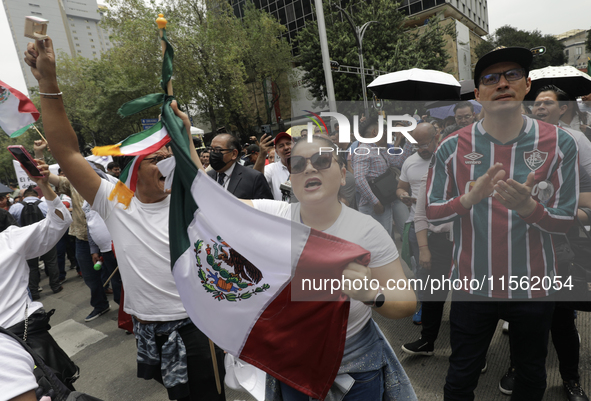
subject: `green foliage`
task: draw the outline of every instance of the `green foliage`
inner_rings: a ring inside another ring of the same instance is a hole
[[[509,25],[505,25],[497,29],[494,34],[478,45],[475,50],[478,57],[481,57],[498,46],[503,46],[507,47],[516,46],[531,48],[542,46],[546,46],[546,51],[543,55],[534,57],[532,64],[531,69],[537,69],[549,66],[557,66],[562,65],[566,62],[566,58],[564,54],[564,45],[551,35],[543,35],[539,30],[529,31],[520,30]]]
[[[450,56],[445,50],[445,34],[454,35],[453,26],[442,27],[437,17],[431,18],[428,25],[419,29],[409,30],[403,26],[406,17],[398,11],[398,3],[390,0],[375,0],[370,2],[359,2],[353,10],[347,9],[352,18],[354,25],[360,27],[368,21],[378,21],[379,24],[371,24],[366,31],[362,42],[365,69],[373,67],[379,70],[391,72],[412,68],[420,68],[440,70],[444,69]],[[358,46],[351,26],[338,10],[331,6],[332,1],[323,1],[330,58],[342,65],[359,66]],[[308,88],[318,101],[326,96],[324,85],[325,81],[322,63],[317,22],[308,22],[298,36],[300,55],[299,61],[302,67],[306,71],[303,78],[308,82]],[[360,76],[342,73],[333,73],[336,100],[362,100]],[[366,76],[366,83],[371,82],[372,76]]]
[[[245,66],[254,89],[255,83],[260,83],[264,88],[267,80],[276,84],[276,90],[273,97],[266,102],[267,106],[265,111],[267,124],[271,124],[271,111],[282,95],[281,89],[289,86],[288,78],[292,74],[291,63],[291,48],[285,39],[279,37],[287,29],[268,13],[257,9],[252,2],[248,2],[244,10],[243,27],[248,47],[245,52],[244,57]]]
[[[167,29],[169,41],[175,49],[173,85],[174,96],[195,121],[209,121],[214,132],[221,126],[235,126],[246,136],[255,119],[249,108],[249,78],[259,83],[267,79],[278,82],[286,79],[290,70],[290,46],[277,38],[284,28],[268,14],[257,10],[251,4],[244,22],[236,18],[228,1],[215,0],[174,0],[163,2],[136,0],[107,0],[108,8],[101,25],[109,31],[113,48],[101,55],[101,59],[87,59],[59,54],[57,68],[58,78],[68,116],[78,136],[81,150],[86,151],[95,145],[113,144],[142,129],[140,118],[157,118],[160,110],[156,107],[124,119],[117,114],[119,107],[126,102],[148,94],[161,92],[160,81],[162,57],[155,18],[162,12],[168,21]]]

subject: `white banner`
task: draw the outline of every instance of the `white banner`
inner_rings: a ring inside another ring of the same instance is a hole
[[[17,178],[19,188],[22,189],[26,188],[32,185],[37,187],[37,185],[34,181],[29,178],[25,171],[21,166],[21,164],[16,160],[12,160],[13,164]]]

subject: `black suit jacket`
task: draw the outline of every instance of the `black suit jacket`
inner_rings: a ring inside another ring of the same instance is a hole
[[[236,163],[229,182],[228,191],[238,198],[241,199],[274,199],[272,192],[266,179],[263,174],[256,170],[248,168]],[[214,170],[210,170],[207,174],[215,180],[217,180],[217,172]]]

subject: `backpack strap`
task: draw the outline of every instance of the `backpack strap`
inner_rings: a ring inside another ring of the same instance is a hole
[[[3,327],[0,327],[0,334],[4,334],[16,340],[32,357],[37,368],[38,368],[43,372],[43,376],[49,383],[55,392],[55,394],[52,400],[60,401],[66,399],[70,392],[70,391],[55,375],[52,371],[37,354],[37,353],[30,348],[23,339]]]

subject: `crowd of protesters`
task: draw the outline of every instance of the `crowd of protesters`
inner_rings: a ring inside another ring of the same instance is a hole
[[[483,56],[475,67],[475,95],[481,109],[477,113],[474,102],[458,102],[449,118],[418,117],[410,138],[399,132],[391,144],[384,135],[376,141],[341,141],[338,124],[293,136],[285,132],[253,138],[244,147],[233,133],[217,133],[207,147],[199,138],[191,149],[191,159],[225,190],[253,207],[361,244],[372,253],[369,266],[346,266],[344,276],[377,278],[384,288],[388,278],[405,279],[402,259],[415,277],[426,280],[429,275],[464,279],[491,277],[484,289],[463,288],[452,292],[449,339],[437,339],[449,290],[424,288],[420,291],[373,289],[345,292],[352,299],[345,351],[338,378],[347,377],[349,388],[333,385],[328,396],[344,400],[417,399],[408,376],[371,317],[371,310],[393,319],[409,317],[422,328],[421,336],[404,344],[401,351],[419,357],[436,354],[436,341],[450,341],[452,351],[444,390],[444,400],[473,400],[480,374],[487,369],[486,353],[499,320],[507,321],[510,344],[507,374],[499,379],[499,390],[514,400],[542,400],[546,387],[546,359],[550,334],[558,356],[566,401],[588,401],[579,377],[579,337],[574,306],[557,301],[554,291],[536,292],[493,287],[492,282],[507,273],[529,280],[548,277],[553,282],[560,264],[556,245],[578,220],[588,225],[591,205],[591,114],[580,110],[574,98],[556,86],[539,88],[531,105],[523,101],[531,86],[528,76],[532,55],[526,48],[502,48]],[[91,311],[84,321],[88,323],[110,312],[109,295],[130,316],[138,348],[138,377],[156,380],[166,386],[170,400],[224,400],[224,391],[217,392],[207,337],[189,320],[170,272],[168,225],[169,197],[156,163],[172,155],[167,147],[140,159],[135,194],[124,207],[111,197],[127,160],[105,166],[86,161],[79,152],[77,139],[67,119],[56,78],[50,40],[26,51],[26,60],[39,84],[44,120],[46,139],[31,144],[43,178],[35,178],[37,186],[19,189],[10,182],[11,194],[0,194],[0,255],[15,273],[0,281],[0,326],[25,336],[30,323],[50,321],[41,304],[40,259],[54,294],[66,290],[66,260],[88,286]],[[33,362],[13,340],[0,334],[0,355],[9,359],[0,368],[0,388],[11,387],[1,398],[36,401]],[[309,398],[287,383],[267,379],[267,400],[304,400]],[[79,371],[67,356],[57,360],[48,357],[45,362],[64,372],[59,379],[72,388]],[[375,189],[375,180],[389,173],[396,177],[396,199],[386,201]],[[45,329],[29,337],[41,354],[60,349]],[[377,118],[367,118],[359,126],[362,138],[377,138],[382,131]],[[51,174],[44,160],[48,146],[60,166],[60,175]],[[188,119],[173,102],[173,109],[188,129]],[[317,152],[322,145],[335,150],[328,155]],[[220,363],[217,374],[223,379],[226,370]],[[224,350],[214,347],[219,362]]]

